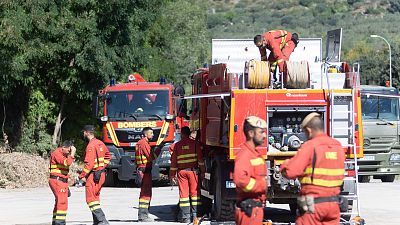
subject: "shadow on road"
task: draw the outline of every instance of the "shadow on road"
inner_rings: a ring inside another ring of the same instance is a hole
[[[172,204],[168,205],[156,206],[151,206],[150,209],[150,213],[158,217],[159,219],[155,220],[158,221],[171,222],[175,222],[176,220],[176,216],[177,204]]]

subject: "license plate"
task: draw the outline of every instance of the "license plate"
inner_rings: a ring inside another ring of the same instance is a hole
[[[375,160],[375,156],[365,156],[362,158],[359,159],[362,160],[371,160],[371,161]]]

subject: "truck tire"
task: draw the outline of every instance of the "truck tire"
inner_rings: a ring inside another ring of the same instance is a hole
[[[235,219],[235,201],[227,200],[222,198],[222,179],[219,171],[218,168],[214,171],[214,199],[212,207],[213,208],[212,213],[212,218],[218,221],[234,221]]]
[[[387,182],[392,183],[390,182],[394,182],[395,178],[395,175],[385,175],[387,176],[383,176],[379,179],[381,179],[381,181],[386,183]]]
[[[117,183],[116,181],[117,177],[111,169],[106,169],[105,175],[106,174],[104,185],[106,187],[115,187],[116,183]]]
[[[368,175],[359,175],[358,180],[360,183],[369,183],[370,181],[370,176]]]

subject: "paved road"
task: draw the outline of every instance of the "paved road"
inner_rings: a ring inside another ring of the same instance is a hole
[[[20,190],[8,190],[0,189],[0,225],[15,224],[30,224],[39,225],[50,224],[53,204],[53,195],[48,187]],[[390,225],[400,225],[400,181],[398,180],[394,183],[382,183],[374,179],[370,184],[361,184],[362,213],[366,220],[368,225],[377,225],[381,224]],[[138,199],[139,189],[135,188],[105,188],[102,192],[102,206],[106,214],[112,225],[116,225],[137,224],[137,219]],[[151,212],[153,218],[158,218],[159,221],[146,224],[180,224],[172,222],[173,218],[172,210],[174,206],[178,201],[178,191],[175,186],[173,190],[169,187],[159,187],[153,189],[153,196]],[[90,212],[85,203],[84,196],[84,188],[75,188],[71,188],[72,195],[69,199],[68,224],[75,225],[87,225],[92,224]],[[271,205],[266,210],[267,215],[275,214],[278,217],[288,219],[288,207],[285,205]]]

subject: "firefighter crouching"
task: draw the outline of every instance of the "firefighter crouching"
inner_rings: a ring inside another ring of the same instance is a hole
[[[278,66],[281,73],[285,71],[284,65],[284,61],[288,61],[292,53],[297,46],[299,42],[298,34],[289,32],[285,30],[273,30],[264,33],[263,35],[256,35],[254,38],[254,43],[259,49],[261,56],[261,61],[270,61],[271,70],[274,74],[274,79],[276,80],[276,69]],[[271,51],[267,58],[267,49]]]
[[[137,167],[137,172],[136,183],[141,187],[139,199],[138,222],[151,222],[154,220],[148,216],[152,194],[152,172],[151,174],[152,166],[152,162],[157,158],[161,151],[163,144],[156,147],[153,152],[149,143],[153,138],[154,136],[152,128],[146,127],[142,129],[143,138],[137,142],[136,147],[135,156],[135,160]]]
[[[234,181],[236,185],[237,199],[237,206],[235,216],[236,224],[245,225],[249,224],[256,225],[262,225],[264,214],[263,209],[265,204],[267,187],[266,174],[266,168],[265,161],[263,157],[256,147],[262,145],[266,138],[266,134],[267,124],[265,120],[255,116],[250,116],[245,119],[243,127],[243,130],[246,137],[246,142],[241,145],[241,149],[239,150],[235,160],[234,169]]]
[[[199,205],[200,205],[199,184],[199,171],[203,177],[205,171],[202,153],[202,149],[200,143],[190,138],[191,132],[189,127],[186,126],[181,129],[181,140],[175,144],[173,152],[171,156],[170,179],[178,179],[179,193],[180,197],[179,202],[181,223],[189,223],[196,219]]]
[[[49,170],[50,174],[49,181],[49,185],[55,197],[55,203],[53,213],[52,225],[66,225],[66,217],[68,206],[68,195],[69,191],[68,187],[69,169],[70,165],[73,163],[76,150],[71,141],[64,141],[61,147],[56,149],[51,153]]]
[[[299,213],[295,223],[298,225],[318,224],[331,225],[338,225],[340,221],[339,196],[340,188],[343,182],[345,172],[344,167],[345,155],[341,145],[338,141],[326,135],[323,130],[324,126],[323,121],[318,113],[310,113],[302,122],[302,128],[309,140],[304,143],[293,158],[284,162],[281,166],[281,170],[283,175],[290,179],[299,178],[302,186],[298,199]]]
[[[83,130],[84,137],[88,142],[85,152],[84,164],[85,164],[82,172],[79,176],[80,180],[87,183],[85,184],[86,200],[88,206],[92,213],[94,225],[107,225],[109,224],[104,213],[101,208],[100,203],[100,192],[105,180],[105,169],[111,159],[110,154],[108,149],[103,142],[95,138],[94,133],[94,125],[86,125]]]

